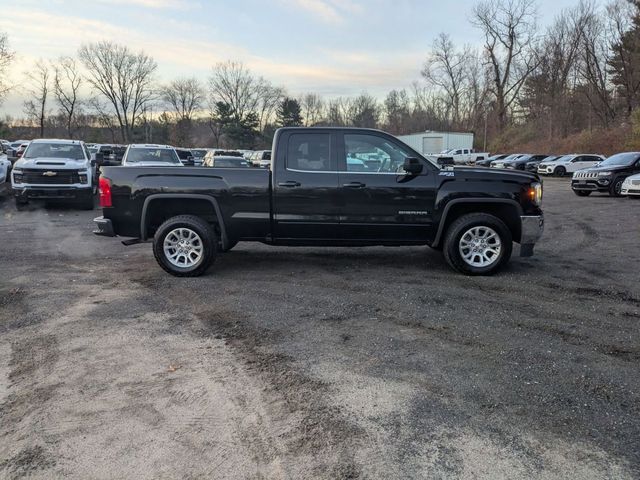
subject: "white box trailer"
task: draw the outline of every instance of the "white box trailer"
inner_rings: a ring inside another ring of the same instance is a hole
[[[449,132],[441,132],[428,131],[424,132],[400,136],[396,137],[423,155],[438,154],[444,151],[454,149],[473,149],[474,133]]]

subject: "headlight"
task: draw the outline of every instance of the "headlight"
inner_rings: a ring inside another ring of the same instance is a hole
[[[599,172],[598,175],[600,177],[604,177],[613,175],[611,171],[606,171],[604,172]]]
[[[535,182],[537,183],[532,183],[528,191],[528,198],[537,206],[541,205],[543,195],[543,191],[542,184]]]
[[[12,171],[12,178],[14,183],[22,183],[22,179],[23,171],[19,169],[15,169],[15,167]]]

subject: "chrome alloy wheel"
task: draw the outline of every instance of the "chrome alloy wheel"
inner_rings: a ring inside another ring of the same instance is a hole
[[[459,243],[459,251],[464,261],[470,266],[480,268],[491,266],[499,259],[502,245],[500,238],[496,231],[491,228],[484,226],[475,226],[465,232],[461,237]]]
[[[197,265],[203,257],[204,249],[202,241],[199,235],[194,231],[188,228],[176,228],[166,235],[163,245],[164,254],[169,262],[175,266],[182,268],[188,268]]]

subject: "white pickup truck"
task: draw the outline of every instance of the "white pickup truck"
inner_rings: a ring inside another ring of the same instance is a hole
[[[9,173],[11,169],[12,164],[8,159],[7,155],[0,155],[0,194],[4,194],[4,193],[8,192],[10,185],[10,178]]]
[[[491,155],[487,152],[478,152],[473,149],[450,149],[437,154],[427,155],[428,158],[434,159],[441,165],[451,164],[460,165],[474,165],[476,161],[487,159]]]

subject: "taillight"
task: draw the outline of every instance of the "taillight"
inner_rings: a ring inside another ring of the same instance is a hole
[[[112,207],[111,184],[111,180],[102,176],[99,179],[99,203],[102,208],[108,207]]]

